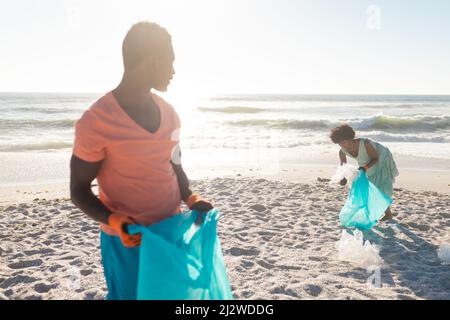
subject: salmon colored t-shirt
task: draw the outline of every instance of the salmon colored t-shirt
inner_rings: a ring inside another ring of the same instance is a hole
[[[160,109],[160,126],[155,133],[151,133],[136,123],[121,107],[110,91],[92,105],[75,124],[75,137],[73,153],[76,157],[89,162],[103,161],[97,177],[100,199],[104,205],[114,212],[130,216],[140,224],[145,225],[153,224],[180,212],[181,199],[176,176],[170,161],[178,151],[180,120],[174,108],[155,93],[149,94]],[[116,233],[106,225],[101,224],[102,230],[110,234]]]

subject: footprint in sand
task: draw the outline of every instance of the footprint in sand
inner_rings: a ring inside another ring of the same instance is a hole
[[[62,256],[61,255],[60,260],[74,260],[80,257],[73,255],[65,255],[67,256]]]
[[[93,273],[93,270],[89,269],[83,269],[85,270],[81,270],[80,273],[82,276],[87,276]]]
[[[104,297],[100,295],[98,294],[100,293],[93,291],[95,292],[86,292],[84,295],[84,300],[100,300],[104,299]]]
[[[260,235],[273,235],[276,233],[269,231],[265,230],[262,230],[255,232]]]
[[[428,225],[423,224],[419,224],[417,227],[417,229],[419,229],[421,231],[428,231],[430,230],[430,226]]]
[[[52,266],[48,269],[52,272],[55,272],[59,269],[64,267],[58,264]]]
[[[42,300],[42,297],[38,295],[32,295],[24,297],[24,300]]]
[[[40,259],[36,259],[34,260],[28,260],[12,263],[8,265],[9,268],[14,269],[21,269],[39,266],[42,265],[43,261]]]
[[[69,205],[65,205],[61,207],[60,210],[73,210],[78,209],[74,206]]]
[[[263,260],[259,260],[257,261],[258,265],[259,265],[266,269],[270,269],[274,268],[274,265]]]
[[[258,212],[262,212],[268,209],[263,205],[259,204],[255,204],[255,205],[250,206],[250,209],[254,210]]]
[[[74,266],[78,266],[78,267],[82,265],[82,261],[78,258],[79,259],[76,259],[70,262],[69,265]]]
[[[273,294],[279,294],[286,295],[291,297],[295,297],[295,298],[299,297],[297,292],[289,288],[287,288],[283,286],[277,286],[273,288],[268,291]]]
[[[37,283],[39,284],[35,284],[34,287],[35,291],[39,293],[45,293],[53,289],[57,288],[58,285],[57,284],[53,284]]]
[[[315,261],[319,262],[324,260],[324,258],[315,256],[311,256],[310,255],[309,260],[314,261]]]
[[[241,263],[242,267],[246,268],[247,269],[248,269],[254,266],[254,262],[247,260],[243,260]]]
[[[231,255],[236,256],[255,256],[259,254],[259,250],[258,250],[255,248],[248,248],[248,249],[236,247],[233,247],[228,250],[228,251]]]
[[[35,254],[43,255],[47,255],[51,254],[55,252],[56,251],[50,248],[42,248],[44,249],[30,250],[25,250],[24,253],[26,256],[37,255]]]
[[[96,232],[98,231],[98,227],[96,226],[91,226],[87,225],[89,226],[84,226],[79,229],[84,232],[94,230]]]
[[[426,231],[430,230],[430,227],[427,225],[423,224],[419,224],[412,222],[408,223],[408,225],[409,227],[417,229],[421,231]]]
[[[4,290],[3,295],[0,293],[0,300],[6,300],[14,294],[14,291],[10,289],[9,289],[5,291]]]
[[[235,238],[241,241],[246,241],[248,240],[244,237],[246,236],[242,237],[241,235],[237,234],[236,233]]]
[[[315,297],[319,296],[322,291],[322,289],[321,287],[316,285],[308,284],[309,285],[305,285],[303,289],[310,295],[314,297]]]
[[[246,299],[247,299],[254,295],[254,292],[248,291],[242,291],[241,294],[242,297]]]
[[[7,279],[0,283],[0,288],[5,289],[18,284],[29,283],[31,283],[37,281],[38,279],[33,277],[22,275],[16,275],[12,277]]]

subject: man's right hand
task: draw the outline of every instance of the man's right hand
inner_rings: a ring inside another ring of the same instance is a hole
[[[342,186],[345,186],[347,183],[347,179],[346,178],[342,178],[344,179],[340,180],[339,184]]]
[[[122,214],[116,213],[112,213],[108,218],[108,224],[113,230],[117,232],[122,242],[125,247],[136,247],[140,246],[141,242],[141,234],[130,235],[128,232],[127,226],[133,224],[137,223],[131,218]]]

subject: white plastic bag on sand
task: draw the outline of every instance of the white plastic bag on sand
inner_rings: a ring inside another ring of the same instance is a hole
[[[353,230],[353,235],[349,233],[345,230],[343,230],[340,240],[336,243],[336,247],[338,251],[338,259],[342,261],[346,261],[351,262],[358,265],[362,267],[367,267],[375,265],[381,265],[383,261],[380,256],[378,247],[367,240],[364,243],[363,238],[363,233],[357,229]]]
[[[445,245],[441,245],[437,251],[438,256],[444,265],[450,264],[450,245],[448,244],[443,244]]]
[[[358,170],[356,166],[346,163],[341,166],[338,167],[335,173],[332,177],[330,181],[330,184],[337,184],[344,178],[348,179],[347,180],[347,186],[351,186],[353,181],[356,177],[358,172]]]

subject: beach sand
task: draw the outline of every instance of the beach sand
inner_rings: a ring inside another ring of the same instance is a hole
[[[442,265],[437,255],[438,246],[450,242],[450,195],[431,191],[414,191],[396,188],[393,209],[396,216],[392,223],[382,223],[364,234],[364,238],[379,246],[381,258],[385,261],[379,268],[380,288],[367,284],[372,271],[357,264],[338,260],[336,244],[342,233],[338,215],[346,197],[346,190],[317,178],[302,182],[271,178],[256,178],[239,173],[225,178],[211,178],[192,181],[192,188],[213,202],[223,215],[217,228],[223,247],[224,257],[235,298],[244,299],[450,299],[450,265]],[[52,199],[51,195],[36,187],[20,198],[9,200],[0,205],[0,299],[105,299],[106,289],[100,259],[98,226],[70,202],[67,196]]]

